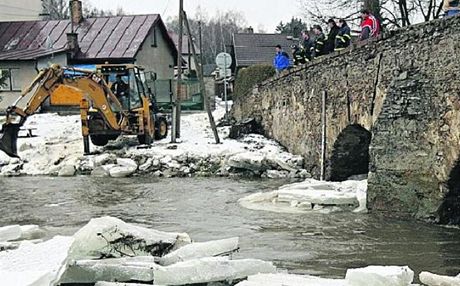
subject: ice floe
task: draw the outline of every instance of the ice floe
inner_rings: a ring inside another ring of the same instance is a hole
[[[263,210],[276,212],[303,213],[314,211],[326,212],[337,211],[344,209],[354,210],[356,212],[366,212],[366,200],[367,180],[359,181],[329,182],[320,181],[312,179],[308,179],[303,182],[286,185],[281,187],[277,190],[270,192],[252,194],[239,200],[240,205],[249,209],[258,210]]]

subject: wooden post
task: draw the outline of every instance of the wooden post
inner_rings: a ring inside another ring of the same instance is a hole
[[[214,118],[212,114],[209,99],[207,95],[202,71],[201,63],[198,62],[198,58],[196,52],[195,46],[192,37],[191,31],[187,17],[185,11],[183,11],[183,18],[187,32],[188,35],[191,40],[191,47],[194,61],[197,71],[200,83],[201,90],[204,100],[205,109],[206,109],[212,130],[215,138],[216,144],[220,144],[220,140],[215,122]]]
[[[171,139],[171,143],[176,143],[178,137],[180,137],[180,123],[181,103],[180,96],[181,90],[182,68],[182,53],[183,31],[183,0],[180,0],[179,7],[179,24],[178,47],[177,70],[176,92],[173,96],[172,117],[172,126]]]
[[[326,166],[325,168],[326,162],[326,152],[327,136],[326,131],[327,133],[326,110],[326,104],[327,92],[323,90],[322,97],[322,104],[321,121],[322,127],[321,158],[321,172],[320,179],[321,181],[325,180],[325,176]]]

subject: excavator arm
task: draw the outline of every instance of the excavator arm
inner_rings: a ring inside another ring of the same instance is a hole
[[[62,68],[58,65],[53,65],[48,68],[43,69],[32,82],[29,86],[25,88],[20,97],[10,106],[6,109],[6,121],[2,127],[2,134],[0,140],[0,149],[8,155],[12,157],[19,157],[17,153],[17,140],[19,131],[25,122],[28,116],[34,114],[53,93],[61,93],[78,94],[81,98],[82,124],[82,130],[84,137],[88,130],[85,130],[83,114],[87,114],[88,108],[94,108],[99,110],[106,123],[114,130],[120,130],[123,122],[128,116],[121,116],[118,122],[116,114],[112,109],[113,107],[123,113],[121,104],[103,79],[91,71],[79,70],[68,68]],[[24,109],[17,105],[23,100],[28,100]]]

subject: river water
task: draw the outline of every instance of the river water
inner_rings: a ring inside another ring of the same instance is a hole
[[[416,273],[426,270],[441,274],[456,275],[460,272],[460,230],[415,222],[392,220],[372,215],[345,213],[325,214],[282,214],[248,210],[238,206],[237,199],[254,192],[272,190],[287,182],[264,180],[246,180],[211,178],[173,179],[136,178],[124,179],[109,179],[84,177],[60,178],[22,177],[20,178],[0,178],[0,226],[11,224],[38,224],[46,229],[48,237],[57,234],[71,235],[93,217],[114,216],[129,222],[141,224],[164,231],[187,232],[195,241],[202,241],[239,236],[241,249],[236,258],[257,258],[273,261],[278,267],[288,269],[294,273],[320,275],[326,277],[343,277],[347,268],[361,267],[369,265],[409,265]]]

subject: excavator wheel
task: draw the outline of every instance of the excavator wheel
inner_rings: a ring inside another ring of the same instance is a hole
[[[155,140],[160,140],[166,138],[168,134],[168,124],[166,118],[162,117],[159,117],[155,123]]]

